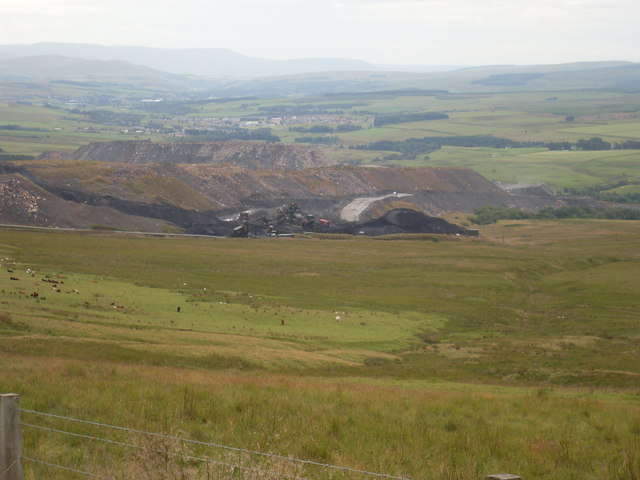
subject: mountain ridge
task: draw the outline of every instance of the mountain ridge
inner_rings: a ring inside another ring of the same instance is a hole
[[[216,48],[188,49],[175,49],[133,46],[108,46],[92,44],[57,43],[38,43],[29,45],[0,45],[0,60],[24,57],[57,55],[101,61],[122,60],[135,65],[142,65],[164,72],[185,75],[195,75],[209,77],[252,77],[286,75],[331,70],[335,71],[376,70],[374,65],[361,60],[333,58],[303,58],[287,60],[277,60],[248,56],[229,49]]]

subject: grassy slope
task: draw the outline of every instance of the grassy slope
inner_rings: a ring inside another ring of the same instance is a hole
[[[420,478],[478,478],[495,471],[512,471],[529,478],[634,478],[640,470],[638,452],[640,407],[633,393],[640,377],[637,318],[639,230],[637,222],[567,221],[563,222],[506,222],[483,229],[483,239],[433,242],[427,237],[399,240],[297,238],[253,240],[166,239],[8,231],[0,231],[0,255],[9,271],[0,276],[2,292],[0,335],[0,390],[21,392],[25,407],[230,444]],[[35,455],[97,472],[126,471],[124,478],[157,478],[160,463],[89,444],[66,449],[68,439],[26,430],[26,448]],[[285,472],[312,475],[289,465],[270,465]],[[52,472],[29,464],[30,475],[41,476]],[[196,466],[161,463],[165,471]],[[63,282],[55,293],[45,275]],[[86,434],[106,434],[81,427]],[[616,421],[624,414],[631,422]]]
[[[637,224],[633,222],[571,222],[533,223],[515,227],[487,227],[489,233],[514,244],[510,246],[483,241],[412,241],[295,239],[291,241],[248,240],[244,243],[221,240],[153,239],[95,235],[12,233],[2,242],[13,246],[5,251],[22,265],[43,272],[17,281],[1,280],[14,316],[46,317],[51,309],[66,320],[89,316],[91,324],[118,329],[133,325],[151,331],[168,329],[180,336],[190,329],[205,334],[268,337],[316,355],[328,349],[339,364],[349,360],[353,350],[411,355],[433,345],[419,341],[417,334],[434,342],[494,345],[503,341],[504,333],[516,333],[544,343],[540,336],[586,335],[593,338],[589,348],[604,348],[612,329],[615,337],[633,334]],[[63,293],[50,292],[52,285],[41,279],[43,273],[63,273],[66,278]],[[561,321],[566,309],[586,315],[581,322]],[[35,301],[18,292],[37,291],[48,300]],[[469,367],[453,361],[452,366],[461,376]],[[560,355],[565,362],[573,359],[570,350]],[[408,363],[406,375],[419,375]],[[526,355],[515,363],[535,360]],[[572,232],[571,238],[563,238],[566,228]],[[487,350],[488,365],[495,359]],[[54,254],[65,250],[64,259]],[[503,378],[486,371],[484,375]],[[254,363],[269,366],[258,359]]]

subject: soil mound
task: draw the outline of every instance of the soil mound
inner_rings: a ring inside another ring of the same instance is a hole
[[[117,141],[113,142],[95,142],[82,147],[72,153],[46,152],[39,159],[57,159],[86,160],[117,163],[175,163],[198,164],[233,164],[252,170],[293,170],[323,166],[335,163],[318,148],[300,145],[288,145],[264,142],[224,141],[197,143],[187,142],[155,143],[148,141]]]
[[[402,208],[390,210],[380,218],[367,222],[358,226],[359,230],[366,235],[378,235],[400,233],[422,233],[445,234],[467,234],[466,229],[448,222],[440,218],[429,216],[416,210]]]

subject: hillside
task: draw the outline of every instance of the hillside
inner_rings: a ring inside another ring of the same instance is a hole
[[[0,165],[0,223],[5,224],[52,227],[61,228],[94,228],[100,226],[107,226],[117,229],[141,231],[158,232],[170,226],[168,222],[156,217],[133,215],[126,214],[114,208],[110,205],[90,205],[86,203],[65,199],[53,192],[43,188],[29,178],[28,172],[8,165]]]
[[[486,205],[534,210],[586,201],[557,196],[547,190],[507,192],[470,169],[447,167],[349,167],[333,165],[313,147],[243,142],[184,143],[112,142],[85,146],[70,154],[48,153],[36,161],[4,162],[0,175],[4,190],[0,222],[31,225],[85,227],[89,225],[100,225],[113,228],[158,231],[171,227],[194,233],[226,235],[238,224],[220,218],[237,219],[241,212],[249,212],[251,222],[264,230],[267,221],[281,215],[281,206],[297,204],[301,213],[295,210],[287,221],[303,227],[303,213],[330,220],[332,231],[355,232],[355,225],[370,225],[372,234],[390,232],[382,223],[389,221],[399,231],[423,231],[431,220],[419,216],[438,217],[447,212],[469,212]],[[6,193],[15,191],[20,184],[22,203]],[[447,227],[436,227],[441,231],[457,231]],[[401,213],[408,210],[416,211],[417,215]],[[399,213],[384,217],[391,210]]]
[[[70,85],[76,85],[82,87],[90,87],[105,84],[131,84],[146,88],[162,90],[176,90],[185,88],[187,81],[178,75],[164,73],[145,66],[134,65],[121,60],[102,61],[81,59],[56,55],[41,55],[37,56],[13,58],[0,61],[0,80],[7,81],[43,81],[66,82]]]
[[[227,49],[218,48],[186,49],[175,49],[132,46],[108,46],[88,44],[54,43],[41,43],[29,45],[0,45],[0,58],[13,58],[43,55],[58,55],[100,61],[122,60],[137,65],[144,65],[154,69],[179,74],[199,75],[212,77],[247,76],[266,76],[298,74],[307,72],[332,71],[374,70],[375,66],[362,60],[327,58],[308,58],[280,60],[252,57]]]

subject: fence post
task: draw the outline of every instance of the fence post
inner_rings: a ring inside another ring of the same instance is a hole
[[[20,416],[19,395],[15,394],[0,394],[0,480],[23,480],[21,459],[22,455],[22,443],[20,421]]]

